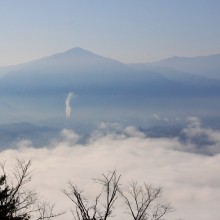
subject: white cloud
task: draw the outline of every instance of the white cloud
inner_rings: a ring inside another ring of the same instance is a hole
[[[213,155],[220,153],[220,131],[218,130],[214,130],[210,128],[203,128],[201,122],[198,118],[194,117],[189,117],[188,120],[188,124],[186,128],[182,130],[181,135],[185,145],[183,150],[187,150],[191,152]]]
[[[153,114],[153,118],[157,120],[158,121],[170,122],[170,119],[167,117],[161,117],[157,114]]]
[[[161,120],[160,116],[159,115],[155,113],[154,115],[153,113],[153,118],[157,120]]]
[[[108,125],[102,124],[98,132],[95,132],[86,144],[82,145],[77,143],[79,136],[70,130],[64,129],[61,133],[61,138],[52,141],[53,146],[45,146],[41,148],[32,148],[30,142],[23,142],[24,148],[20,141],[18,150],[8,149],[0,153],[0,161],[11,161],[18,157],[21,158],[32,159],[33,179],[32,186],[37,188],[39,192],[52,201],[56,201],[58,207],[64,208],[68,209],[71,204],[68,200],[60,191],[68,180],[71,180],[82,188],[86,188],[85,193],[92,197],[94,186],[91,182],[91,179],[99,176],[100,174],[109,170],[117,169],[122,175],[122,181],[126,182],[132,179],[140,181],[145,181],[157,185],[162,185],[164,188],[164,196],[176,209],[170,219],[176,219],[177,217],[185,219],[204,220],[210,219],[217,220],[220,216],[219,212],[220,190],[220,176],[218,175],[220,167],[220,154],[217,153],[212,157],[205,155],[191,153],[177,150],[187,148],[187,143],[180,142],[178,138],[151,138],[147,137],[137,129],[133,127],[128,127],[123,130],[118,125],[114,125],[118,132],[113,132],[113,128],[108,134]],[[199,129],[201,126],[195,122],[196,126],[189,126],[185,129]],[[68,220],[72,219],[70,214],[60,218]],[[194,131],[187,130],[191,135]],[[210,135],[217,136],[210,131]]]

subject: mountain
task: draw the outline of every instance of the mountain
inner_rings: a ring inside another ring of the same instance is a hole
[[[62,53],[56,54],[48,57],[30,62],[23,65],[5,75],[0,82],[1,87],[6,93],[7,91],[10,93],[14,91],[19,92],[55,92],[59,92],[63,90],[66,92],[72,89],[73,84],[76,86],[80,84],[84,84],[85,88],[89,86],[93,83],[100,84],[104,74],[112,78],[119,72],[127,72],[128,68],[119,62],[111,59],[102,57],[80,48],[74,48],[70,50]],[[113,74],[109,76],[109,71]]]
[[[200,74],[193,73],[181,71],[171,67],[162,66],[154,64],[154,65],[146,63],[141,63],[139,64],[129,64],[129,66],[134,68],[140,71],[153,71],[159,73],[165,77],[170,80],[177,81],[175,82],[187,83],[187,85],[194,86],[198,86],[200,87],[209,85],[212,86],[217,86],[218,88],[219,83],[219,79],[210,78],[206,76],[204,76]]]
[[[78,94],[83,95],[128,95],[132,96],[136,94],[141,95],[163,95],[175,93],[182,94],[182,95],[190,93],[194,94],[203,93],[205,88],[206,92],[210,88],[209,92],[219,90],[220,81],[213,80],[191,74],[182,73],[177,74],[170,70],[149,69],[147,64],[140,64],[146,68],[137,68],[137,64],[136,66],[127,65],[112,59],[100,56],[80,48],[74,48],[65,52],[56,54],[42,59],[37,60],[18,66],[1,78],[0,83],[0,91],[4,94],[41,94],[65,94],[70,91],[73,91]],[[163,63],[166,61],[160,61]]]
[[[0,69],[0,78],[1,78],[6,75],[10,72],[11,72],[18,69],[19,68],[21,68],[22,64],[21,65],[7,66],[1,66]]]
[[[205,115],[214,114],[218,115],[220,92],[220,80],[212,79],[198,74],[190,73],[170,67],[165,67],[155,64],[125,64],[115,60],[101,56],[80,48],[73,48],[73,49],[27,63],[13,67],[13,69],[7,69],[7,73],[0,78],[0,111],[1,115],[7,115],[8,119],[4,122],[5,124],[9,120],[21,121],[20,120],[30,121],[33,116],[37,120],[52,118],[59,118],[63,119],[65,116],[65,100],[68,93],[73,91],[74,114],[75,120],[88,122],[105,121],[106,119],[118,121],[135,120],[143,121],[141,117],[150,117],[154,114],[162,111],[172,116],[176,111],[182,114],[198,114]]]
[[[216,54],[216,55],[207,56],[189,57],[180,57],[174,56],[176,57],[169,58],[156,62],[147,63],[143,64],[140,64],[140,66],[144,67],[156,67],[174,69],[183,72],[191,73],[204,76],[204,77],[211,78],[215,78],[220,79],[220,54]]]
[[[60,131],[59,129],[46,126],[37,126],[30,123],[24,122],[20,122],[22,123],[2,124],[0,126],[0,151],[9,147],[13,148],[17,147],[16,145],[19,141],[30,140],[35,147],[39,147],[49,143],[51,141],[52,137],[58,136]]]
[[[109,95],[135,93],[143,93],[147,88],[147,91],[155,93],[155,86],[157,86],[158,90],[163,89],[169,92],[171,88],[177,86],[160,74],[152,71],[139,71],[115,60],[108,58],[102,57],[91,52],[78,48],[74,48],[66,52],[57,54],[25,64],[2,77],[0,81],[0,90],[4,95],[5,93],[12,94],[31,94],[56,93],[63,94],[72,91],[82,95],[88,94],[101,95],[107,94]]]

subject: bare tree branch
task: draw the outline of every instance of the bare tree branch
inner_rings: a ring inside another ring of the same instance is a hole
[[[145,220],[149,219],[154,220],[159,220],[167,214],[173,210],[170,204],[158,204],[157,202],[159,198],[162,194],[162,188],[160,187],[155,188],[145,183],[143,185],[139,185],[137,182],[133,181],[125,188],[126,189],[120,190],[120,194],[123,199],[126,206],[128,210],[128,212],[132,217],[135,220]]]
[[[48,203],[42,202],[39,198],[37,193],[33,190],[29,190],[26,186],[31,180],[31,175],[30,171],[31,162],[30,160],[26,161],[18,159],[15,167],[12,173],[13,174],[11,178],[10,183],[8,181],[8,177],[5,170],[5,164],[0,164],[0,166],[2,171],[2,175],[0,175],[0,219],[11,220],[27,220],[34,216],[39,220],[48,220],[64,213],[61,212],[55,213],[53,204],[52,206]],[[40,217],[36,217],[37,213]]]
[[[93,203],[89,204],[88,200],[84,198],[81,191],[75,186],[74,186],[72,182],[68,182],[69,191],[63,189],[63,193],[73,202],[75,207],[75,211],[73,212],[74,216],[75,219],[82,220],[105,220],[111,215],[114,208],[113,206],[118,197],[117,198],[117,194],[119,190],[119,185],[120,175],[118,176],[115,170],[106,174],[102,174],[101,178],[97,179],[95,179],[95,182],[100,184],[102,187],[101,191],[95,199]]]

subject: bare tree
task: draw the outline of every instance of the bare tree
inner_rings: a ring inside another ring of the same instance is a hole
[[[135,220],[159,220],[163,218],[166,214],[172,211],[173,211],[173,209],[169,203],[167,204],[163,204],[157,203],[158,199],[161,197],[162,193],[162,188],[160,187],[155,188],[150,185],[143,183],[143,185],[141,185],[134,181],[133,181],[124,189],[119,191],[123,199],[128,210],[128,212],[132,217]]]
[[[107,174],[102,174],[101,178],[95,180],[96,183],[100,184],[102,188],[92,204],[89,203],[87,199],[83,196],[82,191],[81,191],[71,182],[68,183],[69,188],[68,192],[67,190],[63,190],[64,193],[74,204],[75,209],[73,210],[72,211],[75,220],[105,220],[112,215],[112,212],[114,208],[114,204],[118,197],[117,195],[119,191],[119,184],[120,176],[119,174],[118,176],[116,171],[112,171],[114,172],[110,172]]]
[[[35,216],[37,216],[36,220],[51,220],[51,219],[59,216],[65,213],[63,212],[57,212],[53,209],[55,209],[55,204],[52,204],[46,201],[40,201],[37,205],[37,210],[36,208],[37,215]]]
[[[37,194],[34,190],[29,190],[26,186],[31,180],[31,174],[29,171],[31,164],[30,160],[26,162],[22,160],[17,160],[17,164],[14,168],[11,179],[10,180],[5,170],[5,165],[3,164],[0,165],[2,170],[2,175],[0,175],[0,220],[27,220],[34,216],[38,220],[48,220],[52,218],[62,214],[61,212],[57,213],[54,213],[54,205],[50,205],[49,203],[42,202],[39,198]]]

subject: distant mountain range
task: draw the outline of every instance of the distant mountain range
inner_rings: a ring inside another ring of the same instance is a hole
[[[218,75],[220,68],[220,55],[208,56],[209,57],[181,58],[175,57],[153,63],[137,64],[124,64],[115,60],[100,56],[80,48],[74,48],[68,51],[30,62],[25,64],[9,67],[3,67],[0,71],[3,76],[0,80],[0,90],[2,94],[23,93],[35,94],[50,93],[66,93],[69,91],[76,91],[77,94],[122,95],[132,95],[136,94],[141,95],[155,95],[176,94],[183,95],[187,94],[196,95],[200,94],[207,95],[208,93],[215,94],[220,92],[220,79],[220,74]],[[213,79],[215,75],[217,79]]]
[[[122,121],[125,116],[130,119],[140,117],[147,113],[148,117],[152,114],[160,112],[172,115],[181,112],[185,114],[214,115],[218,115],[220,95],[220,79],[218,70],[220,70],[220,55],[216,55],[204,57],[186,58],[180,58],[176,57],[152,63],[132,64],[125,64],[115,60],[98,55],[80,48],[74,48],[67,51],[19,65],[0,68],[0,95],[1,99],[0,106],[0,111],[1,115],[7,115],[19,121],[18,117],[30,118],[34,115],[37,119],[41,120],[43,116],[57,118],[57,114],[62,118],[65,114],[65,101],[66,95],[70,92],[74,93],[74,109],[77,119],[82,121],[83,119],[93,121],[94,117],[98,117],[100,121],[109,118]]]
[[[134,66],[144,69],[155,68],[155,69],[160,68],[164,68],[175,71],[174,70],[187,73],[192,73],[197,75],[201,75],[208,78],[213,78],[220,79],[220,54],[216,54],[216,55],[205,56],[191,57],[180,57],[174,56],[176,57],[169,58],[156,62],[143,63],[139,64],[134,64]]]
[[[37,126],[29,123],[21,122],[22,123],[4,124],[0,125],[0,150],[5,149],[9,147],[12,148],[17,148],[16,144],[20,141],[29,140],[31,140],[33,144],[35,147],[42,146],[45,144],[48,144],[52,137],[58,137],[60,130],[58,129],[45,126]]]

